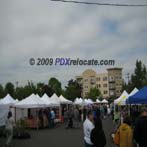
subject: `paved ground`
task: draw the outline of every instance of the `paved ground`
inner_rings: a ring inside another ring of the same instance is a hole
[[[81,126],[81,129],[65,129],[63,125],[54,129],[48,130],[50,129],[45,129],[37,131],[38,130],[30,130],[29,132],[31,135],[31,139],[23,140],[14,139],[13,142],[13,147],[84,147],[83,142],[83,131]],[[110,135],[113,129],[112,121],[110,120],[104,120],[103,123],[104,130],[107,138],[107,143],[106,147],[114,147],[114,146],[110,137]],[[4,145],[5,139],[1,139],[1,143],[0,147],[4,147]]]

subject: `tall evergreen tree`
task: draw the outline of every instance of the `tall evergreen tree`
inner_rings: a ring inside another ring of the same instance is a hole
[[[147,83],[147,70],[144,64],[142,64],[142,62],[137,60],[136,62],[136,66],[134,72],[134,74],[132,74],[131,79],[131,88],[133,89],[135,87],[139,88],[139,89],[146,85]]]

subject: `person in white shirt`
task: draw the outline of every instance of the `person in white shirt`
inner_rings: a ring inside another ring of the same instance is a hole
[[[14,122],[14,118],[12,116],[12,112],[10,111],[9,110],[8,114],[5,127],[6,131],[7,138],[6,145],[8,147],[12,146],[11,145],[12,140],[13,136],[13,128],[15,123]]]
[[[90,138],[91,132],[94,127],[93,120],[93,115],[92,111],[88,111],[86,120],[85,120],[83,124],[84,134],[84,139],[85,147],[93,147],[93,143],[92,143]]]

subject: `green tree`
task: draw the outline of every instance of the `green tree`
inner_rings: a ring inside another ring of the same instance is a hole
[[[62,92],[61,82],[59,82],[59,80],[53,77],[51,78],[50,79],[48,85],[53,91],[55,93],[59,96],[63,93]]]
[[[15,96],[14,97],[19,100],[21,100],[30,94],[26,95],[25,92],[25,91],[24,87],[17,87],[15,91]]]
[[[47,85],[44,85],[43,88],[43,94],[46,93],[50,98],[52,96],[54,92],[52,88]]]
[[[39,96],[43,96],[44,92],[43,94],[43,87],[46,85],[43,83],[37,83],[37,87],[36,91]]]
[[[14,85],[10,82],[8,82],[5,86],[5,93],[8,94],[9,93],[13,98],[15,90],[14,88]]]
[[[124,80],[122,86],[122,91],[121,91],[122,93],[125,89],[129,94],[131,92],[133,87],[131,82],[129,81],[127,84]],[[114,98],[117,99],[117,97]]]
[[[0,99],[4,97],[5,96],[5,92],[3,87],[0,83]]]
[[[35,89],[37,89],[33,82],[32,81],[28,81],[28,83],[25,87],[24,85],[23,92],[23,97],[25,98],[31,95],[32,93],[37,94],[37,90]]]
[[[65,88],[65,92],[63,94],[67,99],[72,100],[73,100],[77,97],[81,97],[81,88],[77,81],[72,79],[68,81],[68,84]]]
[[[131,82],[130,86],[133,90],[134,87],[141,88],[146,85],[147,85],[147,70],[144,64],[142,64],[142,62],[137,60],[136,63],[136,68],[135,66],[134,74],[132,74],[131,78]]]
[[[93,89],[92,87],[86,97],[89,98],[93,99],[94,101],[98,98],[97,97],[101,96],[101,94],[100,90],[95,87]]]

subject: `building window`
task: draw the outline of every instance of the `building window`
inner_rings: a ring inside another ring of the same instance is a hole
[[[107,77],[103,77],[103,81],[107,81]]]
[[[102,79],[99,77],[97,77],[96,80],[99,81]]]
[[[103,84],[103,87],[107,87],[107,84]]]
[[[97,89],[100,88],[102,87],[100,86],[102,85],[98,84],[96,85]]]
[[[109,79],[109,81],[114,81],[114,77],[110,76]]]
[[[108,91],[106,90],[102,92],[104,93],[102,94],[108,94]]]
[[[83,88],[87,89],[89,87],[87,85]]]
[[[94,85],[95,83],[95,79],[91,79],[91,84]]]
[[[119,93],[119,90],[115,91],[118,93]]]
[[[86,82],[88,82],[88,79],[83,80]]]

